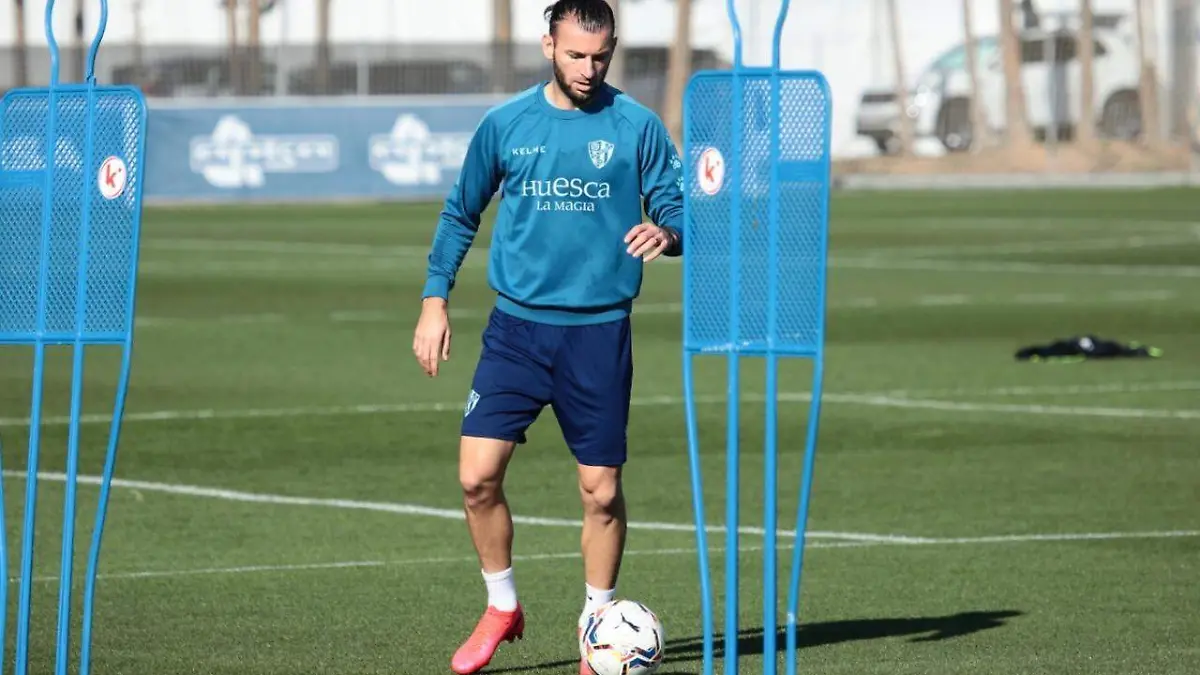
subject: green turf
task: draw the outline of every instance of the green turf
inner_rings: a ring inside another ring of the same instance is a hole
[[[1200,661],[1200,443],[1200,193],[1189,191],[838,195],[833,206],[828,359],[801,615],[800,673],[1185,675]],[[409,350],[437,204],[423,205],[151,209],[146,212],[135,363],[117,475],[138,483],[113,489],[96,603],[93,672],[141,674],[440,673],[482,609],[483,587],[460,512],[455,436],[489,302],[483,249],[471,252],[454,296],[453,357],[436,380],[423,377]],[[680,265],[651,264],[635,321],[636,377],[626,494],[636,523],[692,523],[680,369]],[[577,528],[570,526],[517,525],[517,584],[530,616],[525,640],[499,651],[491,672],[573,673],[574,623],[583,599]],[[620,592],[659,610],[669,635],[667,673],[700,673],[701,636],[696,540],[690,531],[632,528]],[[574,520],[579,512],[573,465],[547,410],[511,469],[508,492],[517,515]],[[0,410],[10,578],[17,575],[32,352],[11,346],[0,353]],[[63,485],[50,477],[40,483],[32,672],[51,673]],[[724,523],[725,361],[714,357],[697,361],[705,504],[711,524]],[[780,527],[793,527],[812,366],[788,361],[780,372]],[[1161,360],[1055,365],[1014,363],[1016,348],[1084,332],[1154,344],[1166,352]],[[743,366],[741,524],[762,525],[762,363]],[[741,672],[759,672],[762,661],[762,536],[742,534]],[[109,409],[118,363],[115,351],[89,351],[85,412],[102,417]],[[56,348],[48,360],[46,414],[59,418],[69,410],[70,352]],[[97,488],[80,487],[74,598],[78,605]],[[63,471],[67,426],[53,418],[43,429],[42,471]],[[94,420],[83,427],[83,473],[98,474],[107,426]],[[780,537],[780,603],[786,598],[792,538]],[[12,658],[17,583],[10,583],[7,660]],[[723,551],[711,559],[715,589],[724,590]],[[1073,534],[1113,534],[1115,538],[1045,539]],[[723,632],[723,604],[717,595],[718,636]]]

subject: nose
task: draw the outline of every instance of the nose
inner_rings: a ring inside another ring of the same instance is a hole
[[[581,73],[585,78],[589,80],[593,78],[596,70],[594,64],[590,60],[584,62]]]

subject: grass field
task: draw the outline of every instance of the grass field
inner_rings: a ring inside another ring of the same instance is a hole
[[[800,673],[1182,675],[1196,672],[1200,654],[1200,192],[837,194],[833,208],[827,377],[803,587]],[[484,588],[461,515],[456,452],[459,421],[489,304],[483,249],[470,253],[453,300],[453,356],[437,379],[423,377],[409,350],[437,205],[149,209],[146,215],[134,370],[97,595],[93,672],[107,674],[440,674],[483,608]],[[667,673],[700,673],[699,593],[680,379],[680,265],[651,264],[635,318],[636,374],[627,488],[632,524],[620,591],[658,610],[669,634]],[[518,517],[516,576],[529,618],[525,640],[501,649],[490,672],[575,673],[574,622],[583,601],[574,468],[548,409],[511,466],[507,492]],[[10,347],[0,354],[0,421],[11,578],[17,572],[30,384],[30,351]],[[40,482],[33,672],[51,673],[63,488],[50,473]],[[793,528],[811,365],[797,361],[780,367],[780,526]],[[724,361],[714,357],[698,363],[705,497],[711,525],[721,525],[724,512]],[[1015,363],[1017,348],[1086,332],[1161,347],[1163,359],[1058,365]],[[742,526],[762,524],[762,365],[748,360],[743,370]],[[89,351],[83,473],[98,475],[118,362],[114,351]],[[761,534],[742,534],[742,672],[757,672],[762,664]],[[51,358],[41,471],[63,470],[70,356],[62,349]],[[97,489],[80,487],[79,562],[85,559]],[[793,538],[782,534],[780,602]],[[712,551],[713,582],[722,589],[723,551]]]

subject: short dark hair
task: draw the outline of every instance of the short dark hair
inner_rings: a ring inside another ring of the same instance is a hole
[[[579,23],[581,28],[590,33],[598,33],[607,28],[615,36],[615,17],[611,7],[606,0],[558,0],[545,9],[544,15],[549,24],[549,33],[554,36],[558,24],[565,19],[572,18]]]

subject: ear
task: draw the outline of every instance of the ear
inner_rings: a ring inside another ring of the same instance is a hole
[[[542,36],[542,48],[544,57],[548,60],[553,61],[554,55],[554,40],[548,33]]]

